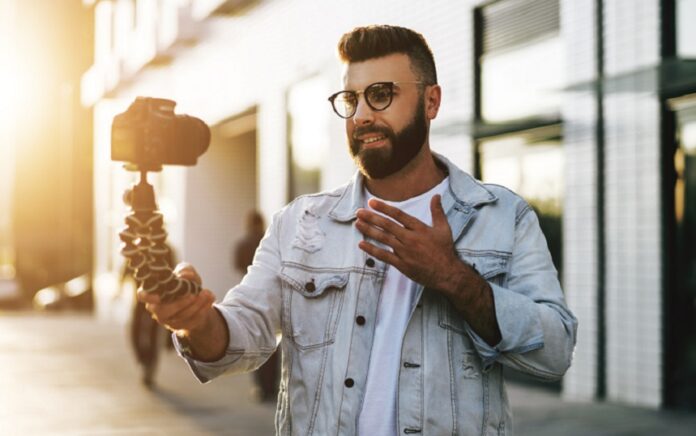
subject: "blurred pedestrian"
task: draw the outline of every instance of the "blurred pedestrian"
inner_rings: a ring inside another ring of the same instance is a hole
[[[265,223],[263,217],[258,211],[252,210],[247,214],[246,229],[246,233],[244,237],[236,243],[233,253],[232,265],[242,276],[247,273],[247,269],[252,263],[254,254],[264,234],[265,228]],[[278,351],[275,351],[264,364],[259,367],[253,374],[256,386],[255,396],[261,401],[272,401],[276,399],[278,391],[279,362]]]

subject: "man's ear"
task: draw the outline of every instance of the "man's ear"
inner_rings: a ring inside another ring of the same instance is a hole
[[[441,101],[441,87],[438,85],[429,85],[425,91],[425,110],[426,118],[429,120],[435,119],[438,113]]]

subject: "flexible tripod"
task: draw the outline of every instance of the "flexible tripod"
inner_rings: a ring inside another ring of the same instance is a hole
[[[200,285],[195,282],[177,277],[166,261],[169,249],[166,244],[167,233],[164,228],[163,216],[157,209],[153,186],[147,183],[147,170],[140,169],[140,181],[133,185],[124,197],[124,201],[131,207],[131,213],[125,218],[126,228],[119,233],[120,238],[123,243],[121,253],[129,261],[129,266],[134,272],[133,278],[145,292],[158,294],[164,302],[170,301],[187,293],[198,294],[201,290]]]

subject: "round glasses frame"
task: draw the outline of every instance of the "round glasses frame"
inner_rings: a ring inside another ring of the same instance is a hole
[[[392,104],[394,95],[394,86],[401,84],[415,84],[424,85],[426,82],[418,81],[399,81],[397,82],[376,82],[369,85],[362,91],[343,90],[332,94],[328,99],[331,104],[334,111],[340,118],[347,119],[353,117],[357,111],[359,95],[363,93],[365,101],[370,108],[375,111],[384,111]],[[377,95],[377,91],[388,90],[388,99],[386,103],[375,101]],[[340,99],[338,104],[341,105],[341,99],[344,103],[342,111],[336,106],[336,100],[344,95],[344,98]],[[355,102],[350,109],[344,104],[348,101]]]

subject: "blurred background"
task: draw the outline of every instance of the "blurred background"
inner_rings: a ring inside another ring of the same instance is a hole
[[[538,212],[570,306],[581,322],[574,364],[561,384],[543,386],[551,397],[588,404],[604,403],[658,410],[696,411],[696,31],[696,0],[465,0],[459,1],[173,0],[0,0],[0,317],[30,309],[83,311],[105,325],[128,325],[134,292],[123,289],[119,234],[127,210],[121,194],[137,178],[109,158],[112,116],[124,111],[137,95],[175,99],[178,112],[200,117],[212,127],[212,144],[194,168],[169,167],[151,177],[176,257],[194,264],[219,298],[241,278],[231,259],[233,246],[244,235],[247,212],[258,209],[266,220],[297,195],[334,187],[346,181],[355,170],[346,150],[343,122],[333,115],[326,97],[342,87],[335,45],[341,34],[360,24],[383,23],[403,25],[423,33],[434,53],[444,97],[440,114],[431,129],[431,146],[482,180],[502,184],[523,195]],[[520,376],[511,375],[513,382],[530,384]]]

